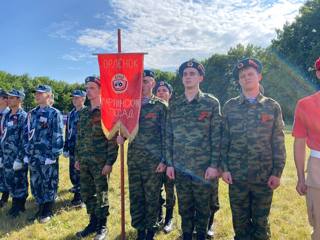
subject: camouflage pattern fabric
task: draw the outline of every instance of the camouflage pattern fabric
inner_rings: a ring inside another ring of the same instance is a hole
[[[1,161],[0,166],[0,192],[8,192],[8,189],[6,188],[5,183],[3,163]],[[9,110],[9,108],[7,107],[3,109],[0,113],[0,123],[3,117]],[[0,128],[0,138],[1,138],[3,130],[3,129]]]
[[[28,184],[27,173],[28,169],[27,165],[23,161],[25,154],[24,149],[24,145],[27,136],[24,131],[25,127],[25,121],[28,114],[20,108],[15,114],[11,114],[11,110],[4,116],[1,122],[1,129],[3,129],[3,134],[1,138],[0,145],[0,156],[2,159],[4,170],[4,177],[6,189],[9,189],[10,195],[14,198],[26,198],[28,194]],[[20,163],[23,167],[19,170],[14,171],[13,166],[15,161]]]
[[[75,159],[80,162],[80,175],[81,195],[86,205],[88,214],[95,214],[100,219],[106,218],[109,214],[108,191],[108,177],[101,174],[103,168],[106,164],[112,166],[116,160],[118,151],[118,146],[114,140],[108,141],[103,132],[101,125],[101,112],[99,107],[92,110],[86,107],[79,112],[79,120],[77,128],[77,132],[75,152]]]
[[[69,154],[69,175],[71,182],[75,189],[75,192],[80,193],[80,171],[76,170],[74,166],[76,161],[75,156],[75,151],[77,132],[77,126],[79,119],[79,110],[78,112],[75,108],[68,114],[66,127],[65,132],[65,137],[64,152],[68,152]]]
[[[264,239],[270,239],[268,217],[271,205],[272,191],[268,188],[267,183],[268,179],[272,175],[280,177],[284,168],[286,156],[284,138],[284,123],[282,117],[281,109],[278,103],[272,99],[259,94],[255,103],[251,103],[242,95],[236,98],[230,99],[225,105],[223,109],[223,130],[221,154],[221,166],[224,172],[229,171],[233,179],[233,183],[229,188],[229,193],[233,217],[233,221],[236,239]],[[245,230],[240,230],[239,226]]]
[[[169,166],[174,166],[176,173],[176,187],[179,204],[179,210],[182,220],[182,231],[186,233],[192,233],[194,226],[199,233],[206,233],[207,229],[207,225],[210,213],[210,189],[214,187],[210,182],[205,181],[204,174],[208,167],[218,168],[219,164],[220,152],[221,122],[220,105],[218,100],[211,95],[199,91],[198,95],[190,102],[186,99],[184,95],[171,100],[169,112],[167,138],[167,161]]]
[[[57,160],[63,149],[63,122],[61,112],[51,106],[47,106],[42,108],[37,107],[29,112],[27,117],[26,132],[28,135],[28,140],[25,146],[26,155],[28,156],[30,173],[31,191],[38,204],[43,204],[47,202],[54,202],[57,193],[58,183],[58,165]]]
[[[133,227],[140,230],[147,229],[153,230],[156,224],[159,205],[159,197],[163,173],[155,173],[156,169],[160,162],[165,163],[165,124],[167,111],[167,107],[163,101],[153,95],[147,102],[146,104],[142,105],[139,121],[139,130],[137,135],[133,141],[129,144],[128,153],[128,171],[129,183],[130,205],[130,212]]]

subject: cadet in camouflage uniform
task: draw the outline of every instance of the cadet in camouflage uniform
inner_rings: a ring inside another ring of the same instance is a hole
[[[86,205],[87,212],[90,216],[90,223],[81,231],[76,233],[76,236],[80,238],[85,237],[96,231],[95,240],[101,240],[106,238],[107,231],[106,226],[107,217],[109,214],[108,189],[108,177],[111,172],[113,165],[117,158],[118,146],[114,141],[108,141],[103,132],[101,123],[100,98],[100,80],[98,77],[90,76],[85,79],[87,96],[90,101],[90,107],[83,108],[79,113],[79,117],[75,151],[76,167],[80,172],[81,195]]]
[[[4,172],[3,163],[1,157],[0,158],[0,192],[2,192],[2,195],[0,201],[0,208],[1,208],[7,203],[9,196],[9,192],[7,188],[5,187]],[[0,89],[0,122],[5,114],[9,111],[8,104],[8,97],[7,92],[2,89]],[[2,135],[3,129],[0,128],[0,140]]]
[[[283,130],[284,126],[280,105],[274,100],[264,96],[259,91],[259,83],[262,78],[261,72],[262,66],[260,62],[255,59],[247,58],[238,62],[233,71],[234,76],[239,82],[242,91],[241,95],[226,102],[223,108],[223,133],[221,147],[221,155],[223,174],[223,180],[229,184],[229,195],[236,240],[248,240],[246,239],[262,240],[271,239],[270,230],[268,218],[272,200],[273,192],[280,184],[280,179],[285,163],[286,156]]]
[[[138,232],[138,240],[146,239],[149,240],[154,239],[155,230],[159,206],[159,197],[162,181],[163,172],[165,171],[165,122],[167,111],[167,107],[163,101],[152,94],[152,91],[155,85],[154,72],[149,70],[145,70],[142,85],[142,105],[139,120],[139,130],[137,135],[133,141],[129,144],[128,151],[128,158],[127,162],[128,166],[129,190],[130,200],[130,210],[132,225]]]
[[[177,193],[179,204],[179,211],[182,221],[181,225],[184,240],[192,239],[192,233],[195,226],[197,231],[197,239],[201,240],[206,238],[207,228],[212,198],[211,194],[217,185],[208,180],[218,181],[219,172],[218,168],[220,152],[221,118],[219,101],[214,97],[201,91],[199,85],[203,80],[205,72],[204,66],[193,59],[182,64],[179,69],[179,74],[182,79],[185,90],[185,94],[170,101],[168,124],[167,148],[168,152],[167,163],[168,161],[167,176],[171,179],[175,179]]]
[[[82,200],[80,192],[80,171],[75,169],[75,161],[76,163],[75,154],[75,150],[77,131],[77,124],[79,120],[79,112],[84,108],[84,104],[86,96],[86,92],[79,90],[74,90],[71,95],[72,96],[72,100],[74,107],[70,113],[68,114],[65,132],[65,136],[64,155],[65,157],[69,157],[69,175],[72,185],[73,183],[73,187],[70,191],[74,193],[74,197],[71,203],[74,206],[82,206]]]
[[[163,184],[165,189],[165,193],[166,195],[165,200],[162,196],[163,187],[161,189],[159,201],[160,205],[158,216],[158,221],[157,225],[162,226],[163,223],[163,229],[165,233],[170,233],[173,229],[173,212],[176,200],[174,189],[174,181],[169,179],[166,175],[164,172],[163,180]],[[156,96],[165,101],[168,103],[172,95],[173,90],[172,86],[168,83],[164,81],[159,81],[156,85],[154,91],[156,95]],[[166,214],[164,220],[163,218],[163,214],[162,207],[165,202]]]
[[[42,224],[50,220],[51,216],[53,215],[52,210],[57,193],[58,183],[58,177],[57,160],[63,149],[63,122],[61,112],[49,105],[52,92],[51,87],[46,85],[39,85],[35,91],[35,99],[38,105],[38,106],[30,111],[27,116],[26,131],[28,135],[28,140],[25,145],[26,155],[25,162],[29,162],[31,188],[31,192],[39,206],[39,209],[35,216],[28,220],[35,220],[37,217]]]
[[[17,217],[21,211],[25,211],[25,204],[28,193],[28,181],[27,177],[28,167],[23,161],[25,155],[24,148],[24,144],[26,141],[25,126],[25,122],[27,114],[21,107],[21,104],[25,96],[23,92],[14,89],[8,93],[8,103],[10,110],[3,118],[1,121],[1,128],[4,131],[1,138],[0,147],[0,157],[2,161],[4,169],[5,184],[12,198],[12,207],[7,214],[13,217]]]

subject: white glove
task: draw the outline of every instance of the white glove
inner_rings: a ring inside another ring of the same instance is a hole
[[[69,152],[68,151],[64,151],[63,154],[63,155],[65,158],[69,158]]]
[[[0,158],[0,168],[3,168],[3,165],[2,158]]]
[[[13,170],[16,171],[21,170],[23,168],[23,164],[20,162],[16,160],[15,160],[13,164]]]
[[[49,165],[57,163],[56,162],[56,160],[52,160],[48,158],[46,158],[45,163],[45,165]]]
[[[28,164],[29,163],[29,159],[28,156],[25,156],[23,160],[24,162],[24,163]]]

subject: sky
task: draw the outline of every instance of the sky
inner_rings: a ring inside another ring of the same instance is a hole
[[[306,0],[157,0],[28,0],[11,0],[1,2],[0,27],[0,71],[4,71],[14,74],[28,74],[32,77],[45,76],[55,80],[61,80],[71,83],[82,83],[87,75],[99,74],[97,57],[92,53],[111,53],[117,51],[117,28],[122,30],[122,52],[148,52],[145,56],[145,68],[175,71],[182,62],[195,58],[201,61],[216,53],[226,53],[232,47],[240,43],[245,45],[250,43],[262,47],[270,45],[272,39],[276,37],[275,29],[281,29],[286,22],[291,23],[299,13],[299,9]]]

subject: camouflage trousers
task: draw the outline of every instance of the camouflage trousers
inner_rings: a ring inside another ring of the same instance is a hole
[[[12,198],[27,198],[28,194],[28,178],[27,176],[28,172],[28,168],[26,164],[21,170],[15,171],[11,168],[10,169],[4,168],[5,182],[6,187],[8,190]]]
[[[219,180],[214,180],[212,183],[213,187],[211,188],[210,197],[210,202],[209,207],[210,205],[210,211],[211,215],[214,215],[220,208],[218,192],[219,188]]]
[[[268,217],[269,215],[272,201],[273,191],[268,187],[266,183],[256,183],[254,184],[246,182],[241,182],[233,181],[233,184],[229,185],[229,195],[232,214],[234,233],[235,231],[235,240],[267,240],[271,237],[270,233],[270,229]]]
[[[184,233],[192,233],[194,228],[196,228],[197,232],[205,234],[207,231],[208,221],[210,214],[210,209],[214,204],[213,203],[216,198],[212,196],[214,186],[213,182],[209,182],[190,175],[182,173],[177,171],[175,181],[178,200],[179,206],[179,213],[181,217],[181,228]]]
[[[82,198],[86,205],[87,213],[90,215],[96,215],[100,219],[106,218],[109,214],[108,188],[108,177],[101,174],[102,170],[104,166],[104,161],[97,162],[90,159],[85,159],[80,161],[80,180],[81,190],[80,188]]]
[[[165,202],[165,205],[166,209],[173,209],[175,205],[176,199],[175,195],[174,188],[175,185],[173,180],[171,180],[164,174],[162,178],[162,184],[164,185],[165,193],[165,200],[162,196],[163,187],[161,189],[159,197],[159,202],[161,208]]]
[[[1,169],[0,167],[0,192],[8,192],[8,190],[5,185],[4,170],[3,166]]]
[[[159,173],[155,173],[156,165],[151,167],[147,167],[142,164],[133,165],[135,164],[128,164],[129,191],[130,205],[131,223],[133,227],[139,230],[148,229],[152,230],[156,225],[159,206],[159,197],[163,174]],[[139,159],[130,158],[129,161],[134,162]]]
[[[74,166],[76,161],[74,155],[70,155],[69,160],[69,174],[70,180],[74,188],[76,193],[80,193],[80,171],[76,170]]]
[[[57,163],[45,165],[41,164],[36,161],[30,161],[29,163],[30,175],[31,191],[38,205],[39,204],[43,204],[49,202],[54,202],[57,194],[59,178],[58,171]]]

